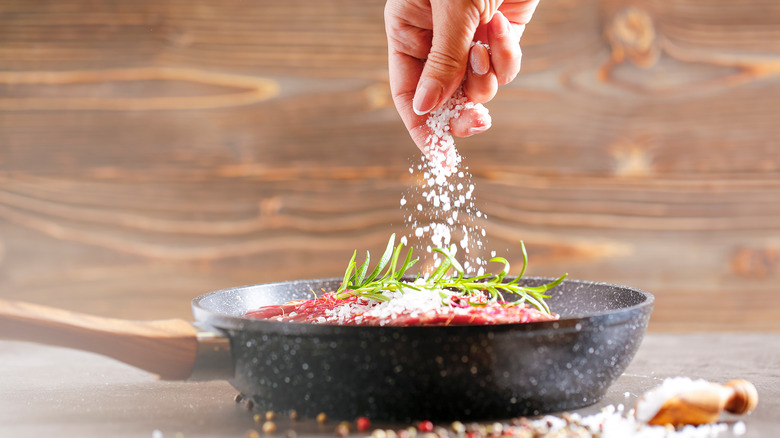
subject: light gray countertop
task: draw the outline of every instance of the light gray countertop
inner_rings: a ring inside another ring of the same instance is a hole
[[[166,437],[199,437],[210,436],[243,437],[249,429],[258,429],[250,413],[234,402],[236,391],[226,382],[158,382],[153,376],[110,359],[84,352],[18,342],[0,341],[0,437],[151,437],[157,429]],[[602,402],[576,412],[591,414],[610,404],[632,407],[640,395],[667,377],[684,376],[723,383],[734,378],[743,378],[755,383],[760,399],[757,409],[751,414],[743,417],[727,414],[721,419],[730,424],[742,419],[748,428],[744,437],[780,437],[780,334],[727,333],[721,334],[648,334],[631,365],[610,389]],[[298,436],[320,434],[332,436],[336,421],[321,425],[304,419],[293,423],[286,419],[278,419],[278,434],[283,437],[286,430],[296,429]],[[730,429],[720,437],[733,436]]]

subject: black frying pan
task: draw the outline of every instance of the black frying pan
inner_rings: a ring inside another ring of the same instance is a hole
[[[324,411],[332,418],[353,419],[358,416],[393,421],[502,418],[574,409],[597,402],[631,361],[644,335],[653,305],[653,295],[637,289],[594,282],[567,280],[552,290],[549,305],[562,318],[558,321],[503,325],[424,327],[331,326],[244,319],[243,314],[258,307],[313,297],[311,293],[338,288],[340,278],[285,282],[235,288],[208,293],[192,300],[197,329],[181,320],[137,322],[100,318],[26,304],[0,301],[0,336],[66,346],[99,352],[171,379],[223,377],[263,410],[284,411],[294,409],[310,417]],[[552,279],[524,278],[520,284],[540,285]]]

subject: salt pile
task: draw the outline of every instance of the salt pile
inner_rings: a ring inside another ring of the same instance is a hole
[[[710,382],[701,379],[695,380],[685,377],[666,378],[661,385],[654,389],[644,394],[637,404],[636,411],[636,416],[639,421],[648,422],[655,416],[666,401],[684,392],[694,391],[707,389],[713,387]]]
[[[442,297],[452,296],[454,292],[437,289],[423,289],[411,293],[395,292],[383,292],[389,301],[381,302],[370,299],[365,299],[360,303],[338,307],[333,310],[334,315],[326,315],[327,322],[343,323],[355,315],[355,323],[360,323],[364,320],[375,318],[380,321],[380,325],[384,325],[401,315],[413,318],[442,311],[446,308],[450,314],[467,313],[467,309],[462,309],[447,306],[448,300]]]
[[[426,123],[431,132],[427,139],[424,162],[410,168],[409,172],[414,175],[416,169],[421,178],[401,200],[401,205],[407,212],[404,219],[407,226],[413,230],[411,235],[402,237],[401,242],[408,245],[410,241],[416,242],[412,245],[431,253],[436,248],[448,248],[452,254],[459,249],[465,254],[460,258],[467,273],[481,275],[487,262],[486,258],[477,252],[485,248],[486,230],[476,221],[488,218],[475,206],[474,185],[467,166],[461,166],[462,159],[455,146],[455,142],[450,130],[450,122],[458,117],[465,110],[476,110],[484,118],[489,120],[488,110],[482,105],[469,102],[460,86],[450,99],[439,109],[430,113]],[[435,266],[442,262],[437,253],[432,258]]]

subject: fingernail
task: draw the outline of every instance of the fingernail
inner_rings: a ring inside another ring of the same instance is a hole
[[[421,116],[426,114],[433,110],[441,98],[442,92],[442,87],[439,82],[432,79],[425,79],[417,88],[413,101],[413,109],[416,114]]]
[[[471,49],[469,59],[472,70],[475,74],[480,76],[484,75],[488,73],[490,64],[489,60],[489,56],[487,50],[482,44],[477,44]]]
[[[467,135],[469,136],[481,133],[487,131],[492,125],[492,120],[488,113],[483,113],[485,114],[480,113],[473,121],[473,125],[467,129]]]
[[[482,133],[486,131],[491,127],[491,123],[487,121],[487,124],[483,125],[476,126],[470,127],[467,131],[468,136],[474,135]]]

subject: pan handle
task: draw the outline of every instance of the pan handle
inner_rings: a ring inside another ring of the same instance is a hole
[[[230,358],[228,339],[217,333],[207,333],[199,330],[189,322],[179,319],[148,321],[132,321],[95,316],[28,303],[0,299],[0,338],[41,343],[83,350],[111,357],[125,363],[153,373],[166,380],[182,380],[190,377],[196,367],[196,362],[205,362],[206,367],[229,369],[230,363],[225,363],[225,357]]]

